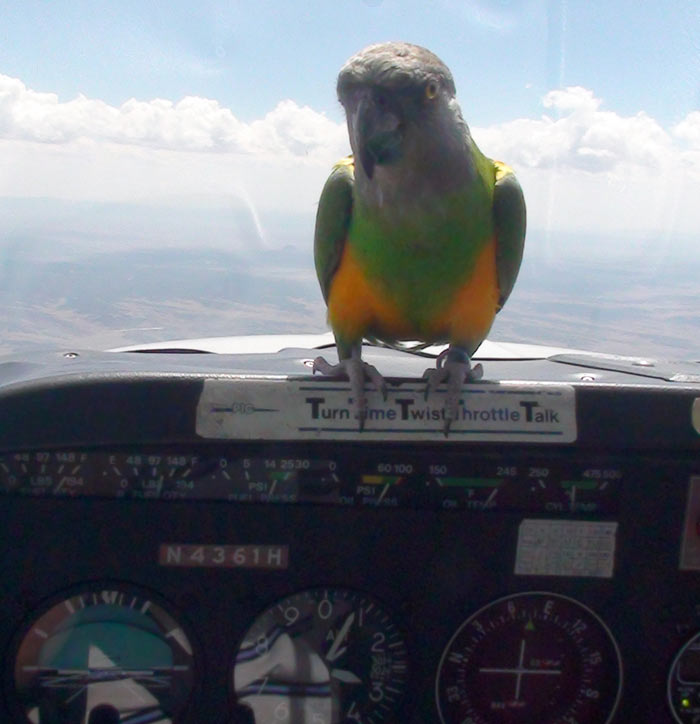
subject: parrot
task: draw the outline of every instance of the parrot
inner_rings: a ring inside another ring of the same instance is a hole
[[[483,367],[470,362],[514,287],[523,256],[526,227],[526,209],[523,191],[510,166],[486,157],[475,144],[456,98],[456,87],[450,70],[434,53],[420,46],[403,42],[387,42],[369,46],[351,57],[342,67],[337,78],[337,98],[344,109],[352,154],[337,162],[320,193],[313,238],[315,267],[340,361],[333,365],[320,356],[313,361],[313,373],[348,378],[355,414],[361,431],[367,416],[366,381],[374,385],[386,400],[387,386],[377,368],[361,359],[363,338],[374,339],[399,348],[406,341],[449,345],[438,357],[436,366],[425,371],[425,400],[443,384],[447,386],[442,415],[446,436],[458,412],[462,384],[482,378]]]

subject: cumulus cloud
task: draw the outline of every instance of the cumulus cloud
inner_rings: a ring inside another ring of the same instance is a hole
[[[475,138],[484,145],[487,153],[508,159],[509,163],[520,167],[550,169],[555,168],[570,168],[593,172],[609,172],[625,165],[657,170],[665,165],[675,150],[672,137],[652,118],[643,112],[627,117],[602,109],[602,101],[594,96],[593,91],[580,87],[570,87],[548,92],[543,99],[543,106],[553,113],[544,115],[539,119],[520,119],[486,128],[474,129]]]
[[[0,76],[0,196],[39,196],[75,200],[149,202],[165,197],[191,198],[198,194],[228,195],[247,206],[265,229],[265,214],[296,214],[312,220],[318,197],[331,165],[349,150],[345,125],[291,100],[282,100],[264,116],[247,124],[236,117],[234,111],[209,98],[187,97],[175,102],[162,99],[143,101],[132,99],[117,107],[82,95],[64,102],[54,94],[36,92],[17,79]],[[668,130],[645,112],[625,116],[612,110],[588,88],[572,87],[549,91],[542,99],[543,113],[539,118],[519,118],[492,126],[471,128],[475,139],[485,154],[513,165],[527,195],[529,227],[551,230],[637,233],[640,240],[696,231],[700,224],[700,112],[694,112]]]
[[[117,107],[82,95],[62,103],[55,94],[35,92],[18,79],[0,75],[0,138],[54,144],[64,144],[83,139],[158,149],[194,152],[219,152],[330,163],[348,149],[344,124],[333,122],[323,114],[289,100],[283,100],[261,119],[248,123],[239,120],[232,110],[211,99],[189,96],[177,102],[161,99],[147,101],[129,100]],[[631,116],[624,116],[603,108],[603,101],[587,88],[570,87],[549,91],[542,100],[545,113],[540,119],[522,118],[484,128],[473,128],[474,135],[488,155],[499,157],[520,168],[546,169],[567,167],[592,172],[609,172],[624,165],[657,170],[670,160],[686,154],[686,162],[692,161],[700,147],[700,112],[691,113],[669,132],[643,111]]]
[[[673,128],[674,135],[679,139],[687,143],[692,147],[696,149],[700,149],[700,111],[693,111],[685,119]]]
[[[158,99],[144,102],[132,99],[117,107],[82,95],[63,103],[53,93],[40,93],[26,87],[20,80],[0,74],[0,138],[58,144],[82,139],[184,151],[213,151],[257,155],[317,158],[342,153],[346,145],[342,126],[307,107],[301,107],[291,100],[283,100],[263,118],[248,124],[238,120],[231,110],[222,106],[215,100],[191,96],[174,103],[170,100]]]

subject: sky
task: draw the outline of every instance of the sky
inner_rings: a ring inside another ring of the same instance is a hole
[[[695,0],[643,3],[626,0],[364,0],[285,2],[277,0],[201,1],[5,0],[0,6],[0,259],[22,252],[63,258],[70,253],[187,246],[195,243],[247,253],[291,246],[310,252],[317,197],[332,164],[349,150],[343,115],[335,95],[336,73],[348,57],[366,45],[388,39],[405,40],[429,47],[451,67],[463,113],[481,150],[512,165],[524,188],[528,206],[528,253],[553,264],[562,258],[608,261],[631,269],[700,259],[700,6]]]

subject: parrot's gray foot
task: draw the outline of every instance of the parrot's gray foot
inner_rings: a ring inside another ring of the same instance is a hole
[[[385,402],[387,398],[387,386],[385,380],[374,366],[362,361],[360,357],[354,353],[351,357],[340,361],[338,364],[333,365],[329,363],[322,357],[317,357],[313,363],[313,373],[319,372],[326,376],[339,377],[345,377],[349,380],[352,394],[352,402],[356,417],[359,422],[359,430],[363,431],[367,413],[367,402],[364,388],[365,380],[371,381],[381,394]]]
[[[436,368],[430,368],[424,372],[423,377],[427,380],[425,389],[424,398],[427,399],[430,393],[435,391],[440,384],[446,383],[447,387],[444,408],[444,424],[443,431],[447,438],[452,422],[457,418],[461,389],[464,382],[475,382],[483,377],[483,368],[481,364],[471,365],[469,356],[462,348],[451,346],[437,357]]]

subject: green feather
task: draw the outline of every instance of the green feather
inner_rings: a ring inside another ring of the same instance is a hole
[[[523,193],[519,183],[510,169],[499,164],[494,192],[493,213],[496,232],[497,250],[496,260],[499,285],[499,312],[511,293],[517,277],[523,256],[526,227],[526,208]]]
[[[510,168],[485,158],[473,144],[475,176],[470,182],[440,197],[430,196],[418,203],[407,206],[405,213],[398,218],[353,198],[354,177],[352,157],[345,158],[335,166],[323,189],[317,211],[314,250],[316,270],[324,299],[328,301],[331,285],[346,243],[350,243],[370,282],[395,304],[420,340],[422,331],[450,304],[456,291],[469,279],[479,254],[491,239],[495,240],[500,309],[513,288],[522,259],[525,233],[525,205],[521,188]],[[344,347],[353,341],[345,340]]]
[[[352,158],[349,157],[336,164],[323,189],[317,211],[314,244],[314,257],[316,270],[324,299],[328,301],[332,279],[339,264],[351,221],[353,202],[353,171]]]
[[[470,276],[479,255],[492,236],[493,224],[490,212],[491,192],[486,183],[478,182],[451,192],[442,199],[430,199],[430,203],[407,208],[405,213],[398,221],[381,216],[381,211],[356,204],[349,233],[349,242],[372,284],[377,286],[398,308],[420,337],[421,331],[452,302],[452,297]]]

